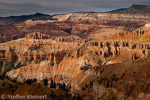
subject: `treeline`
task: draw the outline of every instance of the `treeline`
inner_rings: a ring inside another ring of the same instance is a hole
[[[14,70],[19,68],[23,66],[25,66],[25,64],[21,64],[21,62],[18,62],[18,63],[15,61],[0,61],[0,72],[2,70],[2,66],[4,66],[4,68],[2,74],[0,76],[1,79],[4,79],[6,75],[6,73],[12,70],[13,68]],[[17,63],[16,65],[14,64]]]
[[[59,85],[59,89],[64,91],[68,91],[66,88],[66,87],[65,83],[61,83],[57,84],[56,83],[52,78],[49,85],[48,83],[48,79],[46,78],[42,80],[42,85],[43,85],[47,86],[45,87],[56,88],[56,85]],[[35,78],[33,79],[29,79],[25,80],[24,78],[24,84],[32,85],[34,82],[37,82],[37,79]]]

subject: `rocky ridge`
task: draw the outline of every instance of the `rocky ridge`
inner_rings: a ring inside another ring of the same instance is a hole
[[[27,20],[24,22],[19,24],[9,25],[4,25],[0,27],[0,42],[4,42],[20,38],[23,38],[27,33],[38,32],[52,36],[63,36],[76,35],[83,38],[90,36],[94,34],[101,33],[103,37],[104,36],[106,36],[103,34],[109,34],[109,35],[118,33],[120,32],[129,31],[145,25],[145,24],[150,22],[149,18],[150,16],[150,15],[138,14],[120,14],[102,13],[68,13],[70,14],[57,15],[53,16],[53,19],[59,19],[57,20],[34,20],[36,21],[31,20]]]
[[[149,77],[150,73],[149,69],[150,45],[150,40],[149,42],[150,34],[149,21],[150,14],[133,14],[99,13],[84,13],[79,12],[53,16],[56,20],[46,20],[48,21],[38,20],[34,21],[32,20],[28,20],[22,23],[11,25],[5,25],[0,27],[0,31],[1,33],[0,38],[1,41],[6,43],[0,43],[0,71],[2,76],[6,75],[9,80],[24,84],[28,80],[36,79],[37,82],[30,86],[24,85],[17,90],[16,93],[20,93],[20,89],[28,88],[29,90],[36,87],[46,90],[50,96],[52,91],[62,92],[63,97],[65,100],[65,92],[57,90],[49,89],[40,85],[43,84],[43,80],[46,79],[48,80],[48,86],[50,86],[53,79],[56,84],[56,89],[60,89],[62,84],[66,89],[76,100],[78,97],[82,97],[83,100],[91,99],[98,100],[139,100],[137,99],[149,100],[149,88],[150,82]],[[39,93],[39,91],[33,90],[33,93]],[[24,94],[28,93],[30,91],[26,91]],[[12,41],[4,42],[8,40],[12,40]]]
[[[100,94],[102,93],[94,90],[100,86],[105,86],[105,81],[103,81],[104,76],[108,79],[109,86],[115,86],[109,83],[109,78],[114,74],[119,71],[119,75],[125,74],[125,70],[130,70],[126,68],[132,68],[132,63],[140,62],[141,64],[139,68],[143,68],[142,62],[149,57],[150,50],[149,49],[149,41],[144,38],[149,35],[149,30],[145,30],[145,27],[142,28],[138,29],[131,32],[120,33],[109,36],[101,39],[97,37],[90,37],[86,39],[82,39],[76,36],[60,37],[53,37],[36,32],[28,34],[24,38],[1,44],[1,59],[5,59],[10,60],[16,59],[22,63],[26,63],[26,65],[18,69],[11,70],[7,75],[10,79],[16,79],[16,81],[21,82],[28,79],[32,79],[36,78],[39,83],[45,78],[51,79],[52,78],[58,83],[64,82],[68,87],[70,84],[71,93],[77,93],[82,91],[81,95],[85,95],[88,91],[88,95],[96,97],[97,95],[92,94]],[[83,93],[82,88],[84,88],[86,84],[91,84],[93,82],[93,89],[85,90]],[[112,74],[107,75],[114,65],[118,71],[115,72],[111,71]],[[128,85],[128,81],[123,78],[117,78],[118,82],[123,81]],[[136,71],[139,66],[135,64],[135,69],[133,72],[138,73]],[[125,67],[121,67],[121,69],[117,68],[117,66],[122,66],[122,64],[126,65]],[[102,81],[99,85],[94,85],[98,81]],[[116,91],[121,92],[117,89],[121,87],[115,87]],[[123,92],[124,93],[123,97],[126,97],[127,93]],[[87,66],[88,66],[88,70],[85,70]],[[101,61],[99,66],[99,60]],[[98,79],[95,77],[101,77]],[[125,55],[128,53],[130,55]],[[114,77],[119,77],[118,75]],[[115,84],[120,84],[119,82]],[[140,83],[141,85],[144,83]],[[146,60],[145,63],[146,65]],[[137,90],[140,91],[142,90]]]

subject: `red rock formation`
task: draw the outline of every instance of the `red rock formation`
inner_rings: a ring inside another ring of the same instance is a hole
[[[129,31],[138,28],[136,27],[144,26],[147,22],[150,16],[149,15],[131,14],[118,14],[100,13],[68,13],[70,14],[57,15],[53,17],[59,19],[53,23],[54,21],[49,20],[45,21],[38,20],[36,21],[28,20],[22,23],[13,25],[5,25],[0,27],[0,32],[1,30],[0,37],[0,42],[4,42],[9,41],[15,39],[22,38],[28,33],[36,32],[40,32],[51,36],[67,36],[71,34],[72,35],[77,35],[81,37],[87,37],[95,34],[100,33],[100,36],[108,36],[112,34],[114,34],[125,31]]]
[[[20,68],[12,70],[6,74],[10,79],[16,79],[17,82],[23,82],[24,80],[36,78],[40,83],[46,76],[48,80],[54,79],[56,83],[63,83],[67,85],[71,93],[76,96],[78,92],[84,98],[90,96],[90,98],[103,98],[103,100],[109,98],[117,98],[115,99],[124,98],[141,98],[140,94],[141,90],[148,99],[148,95],[145,93],[149,93],[148,87],[150,71],[148,66],[150,61],[148,60],[150,55],[149,36],[149,30],[145,26],[130,32],[124,31],[110,34],[100,33],[93,35],[85,39],[73,35],[67,36],[51,36],[42,34],[39,32],[29,33],[23,38],[0,44],[0,60],[6,60],[11,61],[15,59],[19,62],[27,64]],[[87,23],[91,23],[93,22],[87,20],[93,18],[93,14],[90,15],[78,13],[80,14],[73,14],[61,15],[55,16],[60,20],[56,23],[40,24],[32,25],[21,31],[36,31],[33,29],[38,29],[43,31],[48,30],[44,28],[47,27],[51,30],[50,34],[56,30],[60,32],[69,33],[77,34],[79,29],[79,33],[83,33],[83,37],[84,36],[94,33],[91,32],[99,32],[100,27],[92,25],[88,25]],[[128,21],[131,17],[133,20],[137,20],[136,23],[141,23],[138,18],[144,17],[146,19],[142,19],[142,24],[146,20],[148,16],[140,15],[127,15],[121,19]],[[105,16],[115,19],[119,20],[115,24],[120,24],[119,18],[122,14],[100,14],[98,15],[101,19]],[[104,19],[103,25],[107,25],[110,22],[112,23],[113,21],[104,21],[107,19]],[[77,18],[82,18],[81,21],[77,21],[76,17]],[[81,27],[77,27],[77,25],[81,24]],[[128,27],[125,24],[124,27]],[[94,21],[93,23],[97,23]],[[119,94],[122,93],[122,95]]]

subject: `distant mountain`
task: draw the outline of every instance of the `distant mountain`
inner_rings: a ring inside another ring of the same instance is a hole
[[[107,13],[123,13],[136,14],[150,14],[150,5],[143,5],[133,4],[131,7],[127,8],[123,8],[115,10],[110,11]]]
[[[51,15],[39,13],[35,13],[35,14],[26,15],[18,16],[2,17],[0,17],[0,26],[7,25],[11,25],[24,22],[25,21],[30,19],[34,21],[35,20],[58,20],[56,19],[51,18],[56,15]],[[106,13],[122,13],[137,14],[150,14],[150,5],[143,5],[133,4],[131,7],[127,8],[123,8],[115,10],[109,11]],[[95,12],[89,12],[92,13],[97,13]],[[80,13],[84,13],[82,12],[77,12]]]
[[[0,17],[0,25],[10,25],[23,22],[30,19],[33,20],[57,20],[52,18],[54,15],[50,15],[38,13],[34,13],[36,14],[27,15],[17,16],[4,17]]]

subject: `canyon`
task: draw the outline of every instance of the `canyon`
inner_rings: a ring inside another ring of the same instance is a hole
[[[140,69],[141,75],[140,74],[141,80],[145,75],[149,75],[148,71],[144,72],[145,68],[142,66],[148,65],[149,61],[148,60],[150,53],[149,41],[147,37],[150,33],[150,31],[145,29],[143,26],[142,28],[134,30],[134,31],[122,34],[120,33],[112,35],[106,38],[89,37],[90,38],[83,39],[77,36],[59,36],[53,37],[36,32],[27,34],[24,38],[22,38],[1,44],[1,60],[6,60],[11,61],[16,60],[16,61],[26,65],[22,67],[17,69],[13,69],[6,74],[10,79],[14,79],[18,82],[24,82],[24,80],[36,78],[39,83],[41,83],[43,79],[47,78],[50,83],[51,77],[57,83],[65,83],[69,88],[72,94],[76,94],[79,93],[86,98],[93,98],[91,97],[99,98],[99,94],[107,92],[107,88],[110,84],[110,88],[115,88],[116,90],[111,89],[111,91],[117,91],[115,95],[119,98],[118,96],[120,91],[125,94],[121,98],[126,98],[128,90],[123,91],[123,86],[122,90],[117,90],[121,86],[123,85],[124,87],[129,83],[133,84],[135,80],[136,81],[140,81],[140,77],[136,79]],[[129,76],[126,75],[132,75],[131,80],[125,79]],[[149,83],[142,83],[138,82],[141,86]],[[2,74],[5,68],[6,69],[4,65],[1,72]],[[93,81],[93,87],[90,87],[89,85]],[[106,88],[102,93],[101,88]],[[88,65],[88,70],[85,69]],[[86,90],[82,90],[84,87]],[[88,87],[85,88],[86,84]],[[137,89],[141,92],[142,90]],[[141,73],[143,69],[143,74]],[[149,81],[145,79],[146,82]],[[129,72],[125,71],[129,70]],[[115,84],[119,84],[118,86]]]
[[[149,66],[150,62],[149,58],[150,56],[150,14],[138,14],[116,13],[105,13],[83,12],[77,12],[75,13],[61,14],[52,16],[52,20],[29,20],[11,25],[6,23],[0,26],[0,73],[2,78],[0,81],[0,94],[9,94],[11,83],[13,88],[17,88],[13,92],[13,94],[47,94],[49,100],[54,99],[82,100],[150,100],[150,78],[149,80],[150,70]],[[25,84],[30,80],[37,80],[32,84]],[[24,92],[20,92],[23,88]],[[45,85],[44,80],[47,80]]]
[[[0,42],[4,42],[9,41],[16,39],[23,38],[26,34],[34,32],[40,32],[47,35],[54,36],[63,36],[76,35],[82,38],[85,38],[92,35],[97,33],[101,33],[103,37],[105,33],[109,34],[108,33],[112,34],[126,31],[133,30],[139,27],[141,27],[150,22],[149,17],[150,15],[134,14],[120,14],[100,13],[69,13],[67,14],[59,15],[55,15],[51,18],[58,20],[26,20],[25,22],[11,25],[4,25],[0,26]]]

